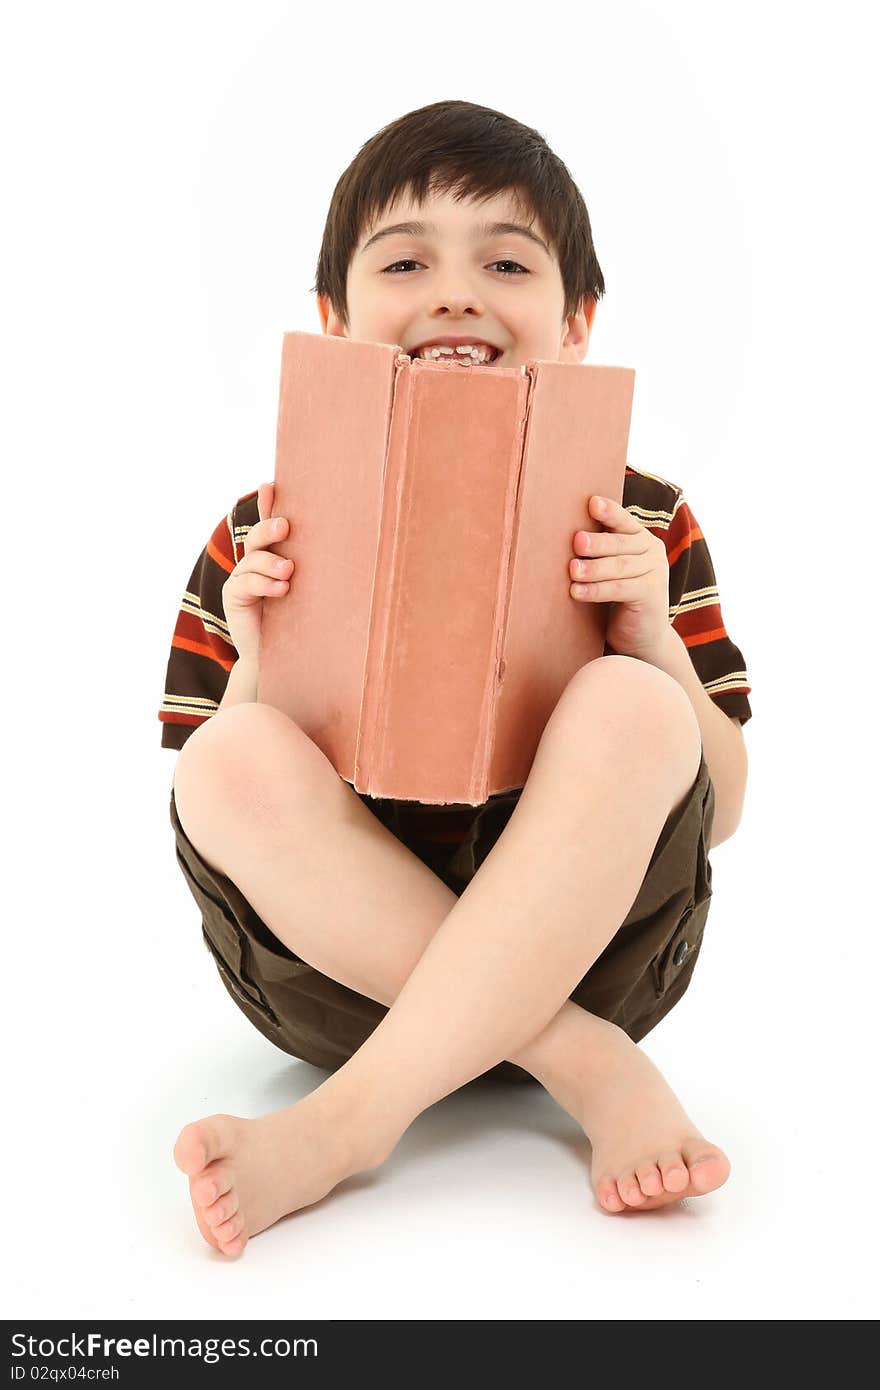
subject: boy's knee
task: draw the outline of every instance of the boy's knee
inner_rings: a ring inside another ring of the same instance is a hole
[[[191,734],[178,756],[173,779],[175,801],[182,822],[214,813],[221,805],[225,813],[246,807],[250,814],[263,812],[272,816],[280,801],[288,810],[300,802],[304,807],[314,806],[314,797],[338,776],[327,758],[298,725],[272,706],[245,701],[218,712]]]
[[[698,719],[688,694],[674,678],[659,668],[639,659],[615,654],[599,658],[578,669],[564,690],[556,708],[582,728],[601,720],[606,733],[633,746],[632,739],[653,760],[667,751],[673,761],[688,760],[698,767],[702,746],[702,738]]]

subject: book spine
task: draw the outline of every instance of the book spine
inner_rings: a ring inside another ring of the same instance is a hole
[[[411,407],[411,376],[405,369],[409,359],[398,357],[391,391],[382,475],[381,512],[369,620],[361,709],[357,732],[354,773],[354,787],[369,795],[375,782],[375,769],[381,762],[381,716],[386,703],[386,683],[393,664],[397,583],[401,527],[407,480],[408,449],[406,445]]]
[[[498,726],[497,711],[500,688],[506,676],[506,641],[521,510],[520,503],[527,452],[526,447],[528,421],[532,402],[533,373],[523,366],[515,441],[515,448],[518,452],[518,464],[512,472],[512,479],[505,505],[503,541],[500,553],[498,596],[496,606],[496,628],[495,659],[489,675],[485,714],[486,736],[483,741],[484,757],[480,773],[480,802],[488,798],[489,781],[493,766]]]
[[[529,378],[501,378],[487,391],[450,364],[408,364],[401,370],[393,398],[387,448],[357,759],[356,790],[372,796],[479,805],[487,801],[496,739],[495,722],[518,504],[522,486],[523,438],[528,412]]]

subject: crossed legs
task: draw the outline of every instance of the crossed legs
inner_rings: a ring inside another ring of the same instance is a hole
[[[650,1207],[719,1186],[730,1170],[725,1155],[698,1132],[650,1060],[618,1029],[571,1003],[569,994],[616,932],[634,902],[665,819],[689,794],[699,766],[701,734],[687,695],[665,672],[629,658],[607,656],[575,673],[545,728],[526,786],[508,824],[480,870],[459,898],[377,820],[303,732],[276,710],[254,704],[234,705],[197,730],[177,759],[174,794],[181,822],[199,854],[234,881],[275,936],[318,970],[391,1007],[356,1055],[298,1104],[251,1121],[219,1115],[185,1126],[175,1146],[175,1160],[188,1177],[197,1223],[208,1241],[226,1254],[237,1254],[250,1236],[293,1210],[318,1200],[347,1175],[382,1163],[418,1113],[507,1057],[532,1073],[583,1126],[593,1145],[593,1187],[608,1212]]]

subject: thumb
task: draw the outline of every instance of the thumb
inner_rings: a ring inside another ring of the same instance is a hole
[[[268,482],[260,485],[258,489],[258,516],[261,521],[271,516],[274,497],[274,482]]]

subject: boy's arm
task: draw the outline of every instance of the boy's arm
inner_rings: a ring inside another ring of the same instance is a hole
[[[710,848],[729,838],[739,826],[743,807],[748,766],[744,738],[739,721],[727,715],[708,695],[694,667],[687,649],[680,636],[670,624],[660,648],[646,660],[676,679],[689,696],[700,726],[704,754],[714,786],[716,801]]]
[[[256,659],[239,658],[232,667],[224,694],[219,703],[217,713],[230,706],[246,702],[257,702],[258,668]]]

